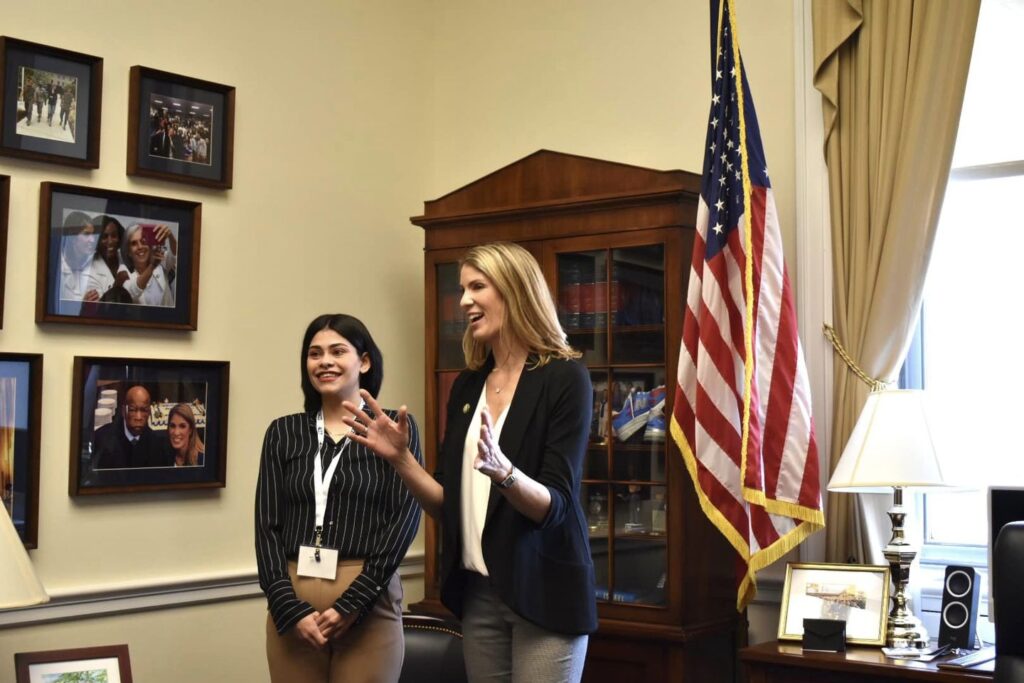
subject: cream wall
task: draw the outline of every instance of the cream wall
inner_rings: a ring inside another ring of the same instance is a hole
[[[105,59],[101,167],[92,173],[2,158],[0,169],[12,179],[6,308],[0,350],[45,353],[40,548],[31,555],[45,585],[55,594],[251,573],[251,500],[262,433],[270,418],[300,408],[295,365],[299,336],[306,321],[323,310],[346,310],[366,320],[388,358],[384,400],[422,413],[422,346],[411,341],[422,337],[422,234],[406,220],[431,199],[542,147],[661,169],[700,170],[709,97],[707,3],[703,0],[561,0],[320,1],[296,3],[106,1],[100,4],[66,0],[48,4],[45,24],[36,5],[3,0],[4,34],[101,56]],[[203,201],[199,331],[188,335],[33,323],[38,183],[44,179]],[[228,487],[220,492],[71,499],[66,494],[71,365],[75,354],[231,360]],[[128,641],[139,680],[263,680],[261,600],[251,598],[211,605],[0,630],[0,681],[15,651]],[[218,193],[176,184],[130,179],[124,175],[128,68],[135,63],[237,86],[234,190]],[[791,0],[737,0],[740,36],[762,128],[788,253],[793,254],[794,178],[793,12]],[[774,618],[770,607],[753,609],[754,641],[770,637]],[[175,659],[167,659],[167,643],[181,643]]]
[[[105,59],[100,169],[92,171],[0,158],[0,172],[12,177],[5,310],[0,350],[44,353],[44,369],[39,548],[30,554],[44,584],[54,596],[253,572],[252,499],[263,429],[274,416],[302,409],[297,372],[300,338],[307,322],[320,312],[344,310],[365,320],[387,358],[383,402],[408,402],[413,413],[422,415],[422,235],[407,219],[422,210],[430,152],[429,64],[420,57],[427,50],[428,4],[415,2],[268,2],[179,0],[171,4],[130,0],[57,0],[43,5],[2,0],[2,34],[99,56]],[[197,200],[203,203],[198,332],[180,333],[34,323],[34,303],[39,182],[46,180]],[[67,491],[72,359],[76,354],[226,360],[231,362],[227,487],[220,491],[69,498]],[[12,652],[129,641],[139,681],[212,680],[217,658],[252,668],[251,676],[224,675],[222,680],[259,680],[265,676],[262,655],[262,608],[258,599],[219,606],[143,613],[123,617],[0,630],[0,681],[12,680]],[[135,63],[237,87],[234,190],[220,192],[125,176],[128,71]],[[188,643],[166,667],[154,666],[169,643]],[[210,643],[228,648],[215,658]]]
[[[507,3],[447,0],[437,3],[438,19],[434,43],[433,154],[428,196],[438,196],[541,148],[657,168],[701,171],[710,98],[708,1],[704,0],[646,0],[637,3],[618,0],[523,0]],[[781,219],[794,216],[794,131],[793,0],[736,0],[741,44],[757,108]],[[788,253],[793,242],[792,223],[783,226]]]

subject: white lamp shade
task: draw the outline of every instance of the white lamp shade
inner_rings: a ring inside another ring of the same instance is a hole
[[[878,492],[890,492],[894,486],[909,487],[947,486],[932,438],[923,392],[915,390],[887,390],[870,393],[828,485],[829,491]]]
[[[22,542],[5,508],[0,504],[0,608],[16,608],[46,602],[50,599],[35,574]]]

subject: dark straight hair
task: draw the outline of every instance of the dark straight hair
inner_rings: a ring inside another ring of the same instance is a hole
[[[304,398],[304,408],[307,413],[314,413],[321,409],[322,403],[321,395],[314,389],[309,379],[306,364],[308,349],[314,336],[321,331],[330,329],[336,332],[351,343],[360,357],[364,354],[369,356],[370,367],[368,371],[360,374],[359,384],[361,389],[365,389],[376,399],[383,381],[383,361],[381,352],[364,324],[358,319],[350,315],[337,313],[320,315],[309,324],[304,335],[300,356],[301,386]]]

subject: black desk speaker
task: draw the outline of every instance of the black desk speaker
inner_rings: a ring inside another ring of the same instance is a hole
[[[971,649],[975,644],[980,590],[977,573],[972,566],[953,566],[946,567],[940,618],[939,645],[949,645],[956,648]]]

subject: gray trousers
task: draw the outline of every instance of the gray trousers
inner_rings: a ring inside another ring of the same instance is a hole
[[[548,631],[520,617],[504,604],[491,588],[487,577],[473,573],[467,582],[462,623],[464,637],[463,646],[467,674],[471,683],[493,682],[520,683],[578,683],[581,679],[588,642],[588,635],[572,636]]]

